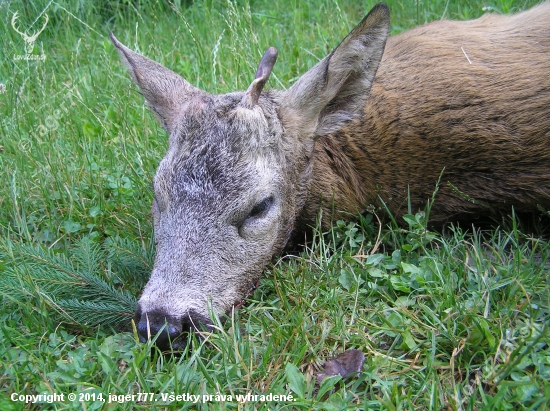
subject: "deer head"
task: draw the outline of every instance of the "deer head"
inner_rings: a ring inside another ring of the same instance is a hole
[[[25,50],[27,54],[31,54],[34,48],[35,42],[38,36],[45,28],[49,20],[48,15],[45,15],[45,21],[41,29],[32,35],[28,35],[26,30],[23,32],[17,29],[16,24],[18,17],[18,12],[15,12],[12,18],[11,23],[14,30],[22,36],[25,42]]]

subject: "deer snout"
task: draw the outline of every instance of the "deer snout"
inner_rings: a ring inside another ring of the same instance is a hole
[[[135,321],[137,325],[137,331],[139,336],[140,342],[144,343],[151,339],[155,339],[155,345],[163,351],[172,350],[176,351],[185,349],[190,332],[201,331],[212,327],[211,321],[191,311],[182,317],[173,316],[161,310],[156,310],[147,312],[143,312],[139,304],[135,314]]]

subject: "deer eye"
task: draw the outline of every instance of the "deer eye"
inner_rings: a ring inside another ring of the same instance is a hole
[[[258,217],[268,211],[271,206],[273,203],[273,196],[269,196],[258,203],[253,207],[248,216],[248,218],[253,218]]]

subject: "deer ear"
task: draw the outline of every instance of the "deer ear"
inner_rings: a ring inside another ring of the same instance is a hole
[[[131,50],[118,41],[111,31],[110,33],[111,39],[118,51],[124,64],[128,67],[131,76],[135,84],[139,86],[146,101],[158,118],[166,130],[170,133],[174,130],[175,125],[178,121],[181,110],[181,106],[187,101],[195,97],[207,94],[203,91],[193,86],[176,73],[149,59]]]
[[[281,115],[286,128],[299,128],[293,131],[302,136],[323,136],[337,131],[350,120],[361,116],[385,47],[390,25],[388,6],[379,2],[340,44],[335,50],[306,73],[290,88],[286,92],[283,98],[284,104]]]

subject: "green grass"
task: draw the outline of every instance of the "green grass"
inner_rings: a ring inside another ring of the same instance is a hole
[[[550,387],[549,279],[549,241],[511,217],[504,217],[504,227],[485,231],[450,228],[444,234],[427,231],[422,214],[407,216],[408,230],[385,224],[380,231],[372,214],[351,223],[340,222],[329,233],[318,233],[300,255],[285,255],[267,271],[259,287],[243,308],[205,339],[191,339],[189,350],[178,356],[161,356],[153,345],[137,343],[128,316],[150,270],[154,253],[149,209],[152,200],[151,177],[167,146],[167,137],[143,104],[107,36],[111,29],[122,42],[184,75],[190,82],[211,92],[222,93],[248,87],[264,49],[271,44],[280,50],[270,86],[284,88],[329,52],[368,11],[376,1],[180,1],[173,7],[162,2],[128,1],[68,2],[70,1],[0,2],[0,169],[5,177],[0,180],[0,341],[0,409],[277,409],[484,410],[549,409]],[[469,20],[484,13],[478,1],[444,0],[428,2],[390,1],[393,34],[441,17]],[[324,361],[351,347],[366,353],[364,372],[357,380],[328,379],[318,388],[313,380]],[[28,27],[44,9],[50,20],[36,42],[34,54],[45,54],[45,61],[14,60],[14,55],[25,54],[24,40],[11,26],[12,13],[19,11],[19,27]],[[63,393],[66,401],[36,405],[10,401],[11,394]],[[232,395],[232,401],[187,403],[160,397],[169,394]],[[235,397],[248,394],[291,394],[296,401],[237,403]],[[533,6],[533,1],[498,0],[484,4],[504,13]],[[96,396],[154,393],[156,401],[148,399],[106,404]],[[83,395],[84,402],[67,400],[68,393]]]

